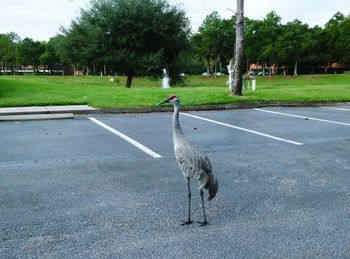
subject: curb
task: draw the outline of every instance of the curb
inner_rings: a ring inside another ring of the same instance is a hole
[[[236,103],[220,105],[215,105],[193,106],[182,106],[180,111],[185,111],[189,112],[194,111],[200,111],[223,110],[250,109],[254,108],[275,107],[314,107],[342,105],[346,105],[346,104],[350,105],[350,102],[343,102],[339,103],[339,102],[334,103],[330,102],[312,102],[296,103],[276,102],[271,103]],[[91,114],[102,113],[108,114],[115,113],[119,114],[134,113],[141,113],[164,112],[173,112],[173,107],[157,107],[153,108],[137,108],[133,109],[129,108],[119,109],[105,109],[103,108],[90,111],[82,111],[82,114]]]
[[[50,109],[37,111],[34,106],[32,111],[29,106],[27,111],[9,112],[1,112],[0,117],[12,116],[29,115],[36,115],[38,116],[60,114],[131,114],[161,112],[173,112],[173,107],[170,106],[166,107],[138,108],[102,108],[80,109],[51,110]],[[272,102],[270,103],[235,103],[219,105],[188,106],[182,106],[180,110],[189,112],[194,111],[204,111],[227,110],[250,109],[256,108],[273,107],[311,107],[332,106],[336,106],[350,105],[350,102],[305,102],[301,103],[291,102]],[[4,122],[4,119],[0,120]]]
[[[42,120],[47,120],[66,119],[74,119],[74,115],[71,113],[62,113],[58,114],[35,114],[15,115],[8,115],[0,116],[0,122],[3,121],[23,121]]]
[[[38,114],[36,115],[45,114],[55,114],[74,113],[78,114],[80,113],[84,113],[87,111],[95,111],[95,109],[86,105],[63,105],[61,106],[40,106],[18,107],[8,107],[0,108],[0,116],[5,116],[26,115],[31,115]]]

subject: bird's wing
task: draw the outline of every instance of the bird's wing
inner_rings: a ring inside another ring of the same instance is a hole
[[[180,146],[175,149],[175,154],[177,162],[185,177],[189,177],[198,181],[201,186],[206,184],[208,176],[212,174],[212,167],[208,157],[205,153],[191,143],[187,142]]]

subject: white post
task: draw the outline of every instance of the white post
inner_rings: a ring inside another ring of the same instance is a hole
[[[170,88],[169,81],[169,79],[166,69],[163,69],[163,73],[162,84],[162,88]]]
[[[228,86],[231,91],[233,90],[233,69],[232,64],[233,66],[233,61],[231,58],[230,63],[231,64],[227,65],[227,69],[229,74]]]
[[[252,79],[252,91],[255,91],[256,89],[256,79],[254,79],[256,78]]]

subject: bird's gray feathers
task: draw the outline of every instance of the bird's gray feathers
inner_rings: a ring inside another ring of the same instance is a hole
[[[184,177],[188,177],[194,180],[199,184],[200,188],[204,188],[207,184],[212,175],[212,166],[206,154],[192,143],[182,138],[180,145],[175,145],[175,156],[179,166],[183,173]]]
[[[207,184],[208,185],[204,187],[207,189],[208,189],[209,195],[208,199],[209,201],[213,199],[215,197],[218,190],[218,182],[216,178],[212,175],[211,176]]]
[[[172,103],[174,107],[173,122],[173,133],[174,151],[177,163],[182,171],[185,178],[195,180],[198,184],[201,190],[204,188],[208,190],[209,194],[209,200],[213,199],[217,193],[218,187],[218,181],[214,176],[212,172],[212,166],[206,154],[192,143],[187,140],[181,128],[179,120],[179,116],[180,102],[178,98],[173,98],[170,100],[174,100]]]

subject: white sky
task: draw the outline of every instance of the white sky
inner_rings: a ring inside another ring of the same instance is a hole
[[[58,33],[61,25],[68,28],[70,21],[78,16],[80,8],[86,8],[90,0],[0,0],[0,33],[16,32],[22,39],[26,37],[32,38],[35,40],[47,40]],[[350,14],[350,0],[284,0],[245,0],[245,15],[250,18],[259,19],[263,19],[267,13],[273,10],[282,17],[282,24],[293,20],[296,18],[312,26],[316,25],[323,26],[338,10],[347,15]],[[218,11],[222,18],[228,18],[232,16],[232,12],[227,9],[236,10],[236,0],[170,0],[171,3],[181,4],[190,19],[193,30],[196,31],[201,24],[205,17],[213,11]]]

